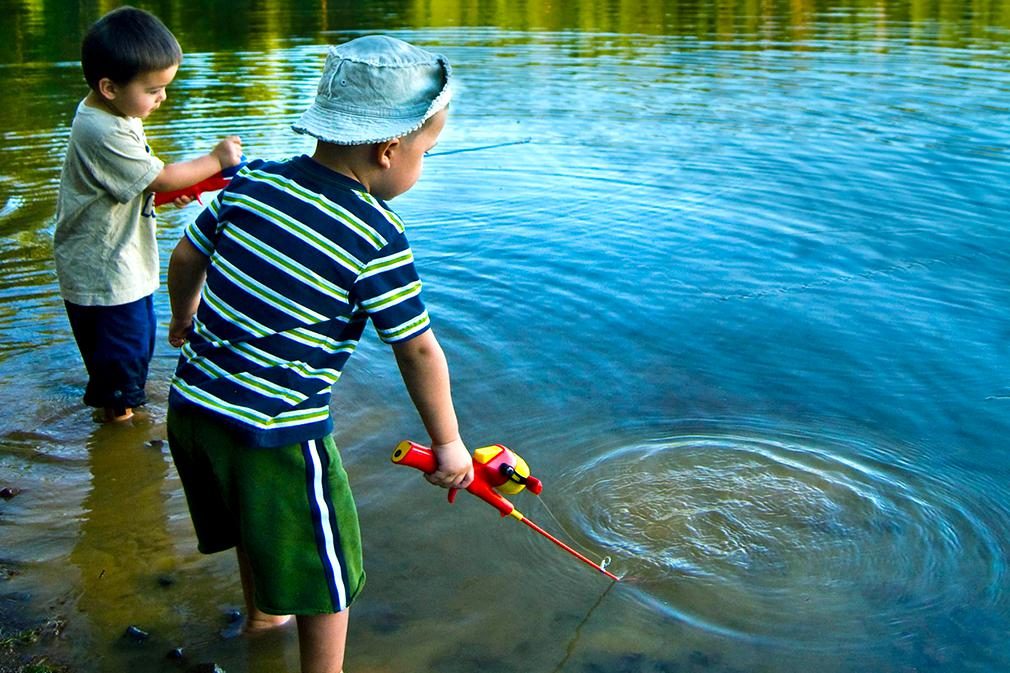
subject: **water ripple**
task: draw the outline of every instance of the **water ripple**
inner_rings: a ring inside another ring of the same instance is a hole
[[[827,649],[895,638],[924,621],[956,609],[967,600],[992,606],[1005,600],[1003,543],[1010,519],[1005,508],[988,506],[983,516],[966,484],[932,478],[903,461],[879,462],[872,457],[873,447],[825,444],[808,438],[714,432],[675,435],[620,448],[574,469],[557,483],[577,486],[578,492],[567,495],[576,529],[614,557],[614,568],[622,569],[637,598],[645,605],[705,629],[746,640],[786,642],[795,647]]]

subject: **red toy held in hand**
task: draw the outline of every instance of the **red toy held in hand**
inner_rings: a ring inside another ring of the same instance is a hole
[[[466,490],[494,507],[504,516],[511,515],[516,508],[494,489],[497,489],[509,495],[513,495],[526,488],[535,494],[540,494],[542,490],[541,480],[531,476],[529,468],[523,459],[502,445],[494,445],[474,450],[474,480]],[[428,474],[437,471],[437,460],[430,448],[408,441],[399,443],[392,457],[392,462],[414,467]],[[450,503],[454,502],[457,489],[450,489],[448,498]]]
[[[577,558],[616,581],[618,577],[545,531],[522,514],[501,493],[514,495],[526,488],[538,496],[542,490],[542,483],[538,478],[531,476],[529,467],[521,457],[502,445],[494,445],[477,449],[473,453],[474,480],[466,490],[498,510],[502,517],[511,516],[534,530]],[[399,443],[391,456],[392,462],[413,467],[429,474],[437,470],[437,459],[430,448],[406,440]],[[457,489],[450,489],[448,498],[450,503],[454,502]]]
[[[154,203],[156,207],[170,203],[183,196],[194,198],[202,205],[201,195],[206,192],[221,190],[228,185],[233,177],[246,163],[244,156],[240,163],[225,169],[197,183],[181,189],[164,192],[155,192]]]

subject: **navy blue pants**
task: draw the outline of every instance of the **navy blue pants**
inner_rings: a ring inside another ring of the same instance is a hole
[[[83,358],[89,377],[83,400],[88,406],[111,409],[120,414],[126,409],[142,405],[147,401],[145,390],[149,367],[154,351],[156,335],[156,324],[152,295],[130,303],[114,306],[83,306],[64,302],[76,342]]]

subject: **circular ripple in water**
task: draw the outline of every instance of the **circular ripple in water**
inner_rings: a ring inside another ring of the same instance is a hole
[[[956,486],[869,458],[850,459],[853,447],[835,450],[772,439],[729,435],[690,435],[654,441],[619,449],[577,468],[557,483],[568,485],[565,500],[578,510],[571,514],[582,533],[613,557],[612,570],[624,576],[624,582],[646,606],[712,631],[750,640],[782,641],[808,649],[889,641],[963,605],[992,605],[1000,601],[1003,555],[999,539],[1008,519],[1005,511],[984,515],[999,520],[987,522],[972,512],[963,482]]]

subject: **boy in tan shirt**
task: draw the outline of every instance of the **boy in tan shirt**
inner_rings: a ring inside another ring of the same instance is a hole
[[[211,153],[193,160],[166,165],[149,151],[142,121],[160,106],[182,60],[182,52],[172,33],[154,15],[128,6],[107,13],[89,29],[82,42],[82,67],[91,91],[77,107],[60,182],[54,240],[54,254],[59,284],[73,332],[89,375],[83,402],[100,410],[99,420],[125,420],[146,401],[145,386],[155,341],[153,294],[160,284],[153,193],[186,187],[241,161],[241,143],[237,137],[224,138]]]

